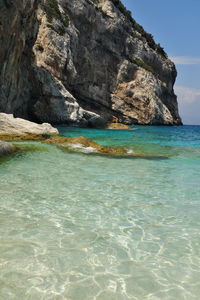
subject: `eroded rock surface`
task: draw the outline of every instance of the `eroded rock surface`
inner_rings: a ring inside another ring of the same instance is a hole
[[[3,138],[13,139],[17,137],[24,139],[27,137],[27,139],[36,137],[49,136],[56,135],[58,134],[58,130],[54,128],[49,124],[48,123],[38,124],[19,118],[14,118],[12,114],[10,114],[0,113],[0,137]]]
[[[37,34],[38,29],[37,20],[37,0],[1,0],[0,3],[0,112],[10,113],[24,118],[28,118],[33,89],[33,77],[31,65],[34,58],[34,55],[32,50]]]
[[[131,128],[127,125],[119,123],[108,123],[106,127],[106,129],[110,129],[123,130],[127,130]]]
[[[0,157],[10,154],[16,151],[16,147],[10,143],[4,141],[0,141]]]
[[[128,124],[156,124],[174,125],[182,124],[178,112],[177,101],[173,88],[176,77],[176,71],[175,67],[161,47],[154,42],[151,36],[144,31],[142,27],[131,18],[129,13],[118,0],[14,0],[0,1],[0,41],[2,46],[0,50],[0,111],[12,113],[16,116],[37,120],[41,122],[66,123],[82,126],[95,126],[100,127],[107,122],[114,122]]]
[[[89,138],[80,136],[78,137],[65,137],[60,136],[56,137],[52,137],[43,141],[45,143],[55,145],[57,146],[64,151],[69,152],[77,153],[81,153],[89,155],[101,155],[109,157],[120,158],[132,158],[155,159],[167,159],[168,157],[146,153],[139,150],[135,148],[131,147],[113,146],[101,145]]]

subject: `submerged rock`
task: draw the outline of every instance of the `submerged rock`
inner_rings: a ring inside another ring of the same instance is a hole
[[[19,144],[15,144],[17,152],[19,153],[32,152],[49,152],[49,149],[43,146],[44,145],[33,144],[29,144],[17,143]]]
[[[2,157],[2,156],[10,154],[15,152],[16,151],[16,147],[10,143],[2,141],[0,141],[0,157]]]
[[[134,149],[125,147],[117,146],[104,146],[100,145],[91,139],[86,137],[78,136],[80,137],[53,137],[49,139],[47,139],[43,141],[44,143],[53,144],[57,145],[60,148],[64,151],[71,152],[77,152],[79,153],[103,155],[111,157],[122,158],[147,158],[151,159],[167,158],[167,157],[151,155],[138,150],[134,151]]]
[[[126,130],[131,128],[127,125],[119,123],[109,123],[108,125],[107,123],[106,129],[113,129]]]
[[[65,143],[72,144],[80,144],[86,147],[87,147],[91,146],[95,148],[99,147],[99,145],[94,141],[89,138],[81,136],[77,137],[63,137],[60,136],[56,137],[52,137],[43,141],[44,143],[55,144],[61,144]]]
[[[46,137],[59,134],[58,130],[52,127],[51,125],[47,123],[39,124],[32,122],[19,118],[14,118],[12,114],[10,114],[0,113],[0,137],[1,139],[12,140],[19,139],[23,140],[30,139],[39,139],[43,137]]]

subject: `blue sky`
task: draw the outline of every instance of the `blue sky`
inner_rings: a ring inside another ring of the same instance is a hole
[[[170,57],[175,62],[178,73],[178,75],[175,86],[175,91],[178,96],[179,110],[181,116],[184,124],[200,124],[200,40],[199,36],[200,26],[200,0],[170,0],[166,1],[156,0],[122,0],[127,9],[131,10],[133,16],[139,24],[143,26],[145,30],[153,34],[156,42],[161,44]]]

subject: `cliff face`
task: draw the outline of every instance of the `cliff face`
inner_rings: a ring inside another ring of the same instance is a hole
[[[23,117],[27,117],[28,109],[28,103],[30,98],[31,86],[30,82],[31,80],[31,65],[33,58],[32,48],[34,44],[37,33],[37,21],[36,23],[37,4],[36,0],[29,1],[25,0],[0,0],[0,112],[14,113]]]
[[[0,97],[0,107],[1,111],[11,112],[19,116],[33,117],[40,121],[44,121],[61,123],[65,122],[92,126],[104,120],[109,121],[115,121],[128,124],[164,124],[169,125],[182,123],[178,114],[177,100],[173,90],[176,74],[175,65],[169,60],[160,46],[155,44],[151,36],[144,31],[131,17],[129,13],[118,0],[46,0],[39,3],[38,11],[36,7],[38,1],[24,0],[4,0],[0,8],[0,25],[3,29],[0,34],[4,47],[0,51],[1,58],[0,67],[1,92]],[[5,14],[10,21],[6,21]]]

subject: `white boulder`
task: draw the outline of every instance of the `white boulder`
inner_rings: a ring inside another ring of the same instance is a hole
[[[55,135],[59,134],[58,130],[50,125],[49,123],[38,124],[30,121],[19,118],[14,118],[12,114],[10,114],[0,113],[0,136],[7,135]]]

